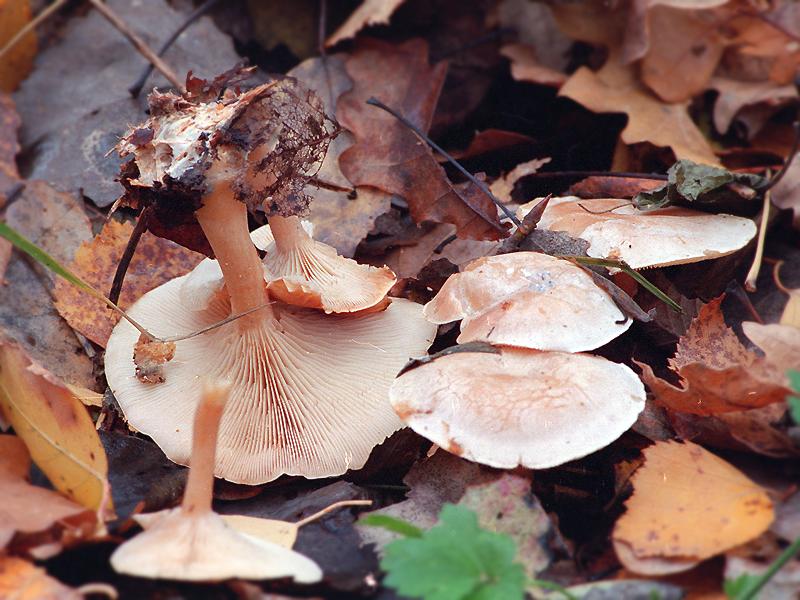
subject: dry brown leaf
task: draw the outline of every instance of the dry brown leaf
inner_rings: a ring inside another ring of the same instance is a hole
[[[517,181],[522,178],[535,173],[544,165],[551,161],[550,157],[533,159],[516,165],[511,171],[500,177],[491,184],[490,188],[493,194],[499,199],[505,203],[510,203],[512,200],[512,192]]]
[[[27,551],[35,547],[53,544],[51,552],[60,549],[61,539],[68,533],[73,539],[92,533],[96,522],[96,514],[84,507],[75,503],[50,490],[29,484],[26,479],[30,468],[30,456],[22,439],[11,435],[0,435],[0,550],[13,540],[14,551]],[[34,538],[24,539],[27,534],[38,534]]]
[[[315,239],[332,246],[343,256],[352,257],[358,245],[371,229],[377,217],[389,210],[391,195],[372,187],[360,187],[352,191],[353,184],[343,175],[339,166],[339,156],[355,142],[350,131],[343,130],[330,144],[326,155],[315,177],[317,183],[309,183],[303,191],[313,198],[308,220],[313,223]],[[328,114],[333,114],[338,97],[352,88],[352,82],[348,76],[341,55],[330,55],[324,61],[320,58],[310,58],[291,70],[286,74],[296,78],[319,96]],[[336,191],[321,186],[325,185],[342,189]]]
[[[636,76],[634,67],[623,65],[617,52],[612,52],[604,66],[596,73],[585,67],[578,69],[562,87],[558,95],[568,97],[595,112],[623,112],[629,116],[628,124],[621,133],[621,139],[627,144],[647,142],[657,146],[671,148],[677,159],[689,159],[699,163],[717,165],[719,162],[709,142],[690,117],[685,103],[670,104],[662,102],[640,84]]]
[[[108,469],[106,455],[91,418],[82,403],[59,381],[41,366],[31,361],[20,348],[9,342],[1,342],[0,347],[0,409],[4,418],[13,426],[16,433],[25,443],[35,463],[45,474],[57,490],[78,503],[97,512],[102,520],[113,513],[107,475]]]
[[[745,335],[764,352],[766,360],[773,365],[781,374],[789,370],[800,370],[800,330],[795,326],[784,324],[771,324],[765,325],[754,322],[743,322],[742,327]]]
[[[343,173],[353,184],[375,187],[406,199],[415,222],[429,221],[456,224],[458,236],[476,239],[498,239],[505,236],[505,228],[500,224],[494,204],[474,184],[463,190],[455,189],[427,146],[393,116],[365,102],[373,96],[399,112],[423,131],[428,131],[446,73],[446,63],[429,66],[427,45],[423,40],[414,39],[398,46],[372,40],[362,42],[346,62],[347,72],[354,82],[354,88],[340,97],[337,106],[337,119],[355,135],[356,143],[342,153],[339,163]],[[387,81],[386,73],[393,76]]]
[[[45,570],[23,559],[9,556],[0,556],[0,598],[18,600],[81,600],[83,595],[49,576]]]
[[[721,133],[726,133],[737,114],[741,109],[758,104],[762,104],[777,110],[798,96],[797,89],[792,85],[780,85],[770,81],[758,81],[740,80],[724,77],[713,77],[709,83],[709,87],[716,90],[719,94],[715,102],[713,115],[715,128]],[[749,130],[747,135],[754,136],[759,131]]]
[[[174,278],[189,273],[204,257],[173,242],[146,232],[142,236],[127,271],[118,305],[124,309],[128,308],[145,293]],[[109,220],[99,234],[78,249],[73,263],[68,267],[78,276],[97,289],[105,293],[109,291],[118,265],[133,230],[133,224]],[[104,303],[60,278],[56,284],[56,308],[72,327],[94,342],[104,347],[114,326],[119,320],[119,315],[107,307]]]
[[[394,12],[405,0],[363,0],[362,3],[338,29],[326,40],[325,46],[330,47],[335,45],[341,41],[352,38],[361,30],[372,25],[384,24],[388,24],[391,16]]]
[[[559,87],[568,79],[566,74],[543,65],[538,61],[535,48],[525,44],[513,43],[505,45],[501,49],[500,53],[511,61],[511,75],[515,80],[536,83],[555,87]]]
[[[641,62],[641,80],[665,102],[685,102],[704,90],[722,56],[726,41],[715,29],[722,17],[708,11],[688,10],[660,4],[648,12],[651,30],[649,50]]]
[[[0,59],[0,92],[12,92],[27,75],[33,65],[33,61],[37,50],[36,34],[32,31],[27,34]],[[0,48],[6,45],[17,32],[31,20],[31,10],[28,0],[0,0]]]
[[[670,368],[681,376],[681,387],[677,387],[656,376],[650,366],[637,362],[643,371],[643,379],[654,394],[657,401],[671,410],[699,415],[713,415],[718,413],[733,412],[762,407],[783,400],[789,392],[788,384],[782,372],[771,363],[746,349],[739,341],[737,336],[725,323],[720,307],[722,301],[721,297],[704,305],[684,336],[680,339],[675,356],[669,360]]]
[[[654,558],[678,561],[688,568],[698,561],[714,556],[757,537],[769,527],[774,517],[773,505],[765,490],[750,480],[733,466],[694,443],[658,442],[644,451],[646,462],[632,477],[634,493],[626,503],[626,511],[616,523],[612,536],[619,557],[627,568],[636,571],[638,560]],[[636,559],[630,565],[624,560],[631,555]]]

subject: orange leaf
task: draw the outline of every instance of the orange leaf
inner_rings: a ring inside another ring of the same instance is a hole
[[[22,547],[37,546],[60,542],[63,530],[69,528],[74,530],[83,527],[87,528],[86,534],[94,530],[95,517],[94,513],[50,490],[29,484],[26,480],[30,467],[30,456],[22,440],[12,435],[0,435],[0,548],[4,547],[17,533],[17,538],[14,542],[15,552]],[[19,539],[20,535],[24,538],[25,534],[39,534],[30,544],[23,539]],[[41,532],[47,532],[52,535],[41,536]],[[73,530],[73,537],[81,535]]]
[[[21,81],[25,78],[32,67],[37,48],[37,43],[35,33],[31,32],[26,35],[0,59],[0,91],[10,92],[15,90]],[[31,12],[28,0],[0,0],[0,48],[6,45],[19,30],[31,20]]]
[[[636,564],[627,564],[624,558],[632,553],[635,562],[642,559],[666,559],[688,564],[714,556],[757,537],[767,529],[774,519],[773,505],[765,491],[730,464],[694,443],[658,442],[644,451],[646,462],[632,477],[634,493],[626,503],[626,511],[616,523],[612,537],[619,556],[627,569],[636,570]]]
[[[0,598],[19,600],[78,600],[82,595],[49,576],[44,569],[37,567],[32,563],[19,558],[8,556],[0,556]]]
[[[107,459],[91,418],[82,403],[59,381],[42,367],[31,361],[19,347],[7,342],[0,341],[0,411],[26,445],[35,463],[47,476],[55,488],[69,498],[97,512],[102,519],[112,510],[107,475]]]
[[[739,341],[736,335],[725,323],[720,307],[723,298],[719,297],[703,306],[686,333],[680,340],[676,354],[669,362],[671,369],[680,375],[681,387],[677,387],[657,377],[648,365],[636,362],[642,369],[642,379],[655,395],[657,402],[674,411],[699,415],[711,415],[757,408],[782,401],[789,393],[785,376],[775,365],[745,348]]]
[[[174,278],[186,274],[202,260],[203,256],[167,240],[146,232],[142,236],[127,271],[118,305],[124,309],[128,308],[145,293]],[[92,240],[83,244],[76,252],[74,261],[69,268],[77,275],[95,288],[108,293],[118,264],[121,259],[134,226],[129,223],[121,223],[113,220],[107,222],[99,234]],[[119,317],[104,304],[60,278],[56,283],[55,306],[71,327],[101,346],[105,345]]]

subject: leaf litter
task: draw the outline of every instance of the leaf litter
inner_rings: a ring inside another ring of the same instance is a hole
[[[137,99],[128,92],[150,50],[130,45],[130,31],[157,47],[188,17],[188,4],[108,2],[115,26],[93,7],[68,3],[7,51],[0,76],[5,91],[0,106],[1,299],[0,398],[5,486],[0,595],[71,597],[93,593],[137,598],[197,594],[437,598],[608,597],[726,593],[732,598],[791,597],[797,586],[796,480],[800,476],[797,404],[800,338],[796,316],[796,145],[792,125],[793,75],[799,65],[797,11],[787,3],[754,6],[740,1],[540,4],[508,0],[472,4],[364,1],[357,6],[301,3],[281,18],[252,4],[207,3],[162,57],[180,90],[155,73]],[[2,44],[32,17],[24,1],[0,30]],[[754,292],[742,292],[745,272],[765,262]],[[269,245],[250,240],[265,223],[277,232]],[[219,420],[225,394],[230,394],[218,439],[207,417]],[[163,579],[150,582],[113,573],[117,570]],[[203,583],[183,586],[162,578],[187,577]],[[242,55],[257,68],[234,67]]]

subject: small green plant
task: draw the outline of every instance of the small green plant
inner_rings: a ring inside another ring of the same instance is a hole
[[[780,569],[794,557],[800,550],[800,538],[798,538],[780,554],[765,572],[760,575],[743,574],[732,580],[726,580],[724,583],[724,592],[730,600],[752,600],[756,598],[758,593]]]
[[[790,415],[795,424],[800,425],[800,371],[790,370],[787,374],[790,382],[791,388],[797,394],[786,397],[789,408]]]
[[[361,524],[380,527],[405,536],[388,544],[380,566],[387,574],[383,584],[404,596],[429,600],[522,600],[526,587],[531,586],[560,592],[566,598],[574,600],[574,596],[559,585],[544,581],[527,579],[522,565],[515,561],[517,548],[510,536],[485,530],[479,526],[476,513],[464,507],[446,503],[440,514],[439,523],[425,532],[404,521],[383,515],[369,515],[361,520]]]

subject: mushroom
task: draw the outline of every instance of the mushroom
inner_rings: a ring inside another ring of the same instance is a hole
[[[458,343],[477,341],[535,349],[574,352],[590,350],[605,344],[625,332],[632,325],[607,293],[596,285],[590,276],[579,267],[565,260],[534,252],[518,252],[482,258],[472,262],[461,272],[450,276],[439,292],[424,308],[424,316],[434,323],[440,324],[462,319]]]
[[[229,526],[211,507],[215,448],[220,420],[227,396],[227,387],[217,386],[206,389],[196,411],[191,466],[182,504],[177,508],[134,517],[146,530],[119,546],[111,556],[111,565],[119,573],[150,578],[162,578],[190,581],[214,581],[232,578],[257,579],[272,579],[290,577],[300,583],[313,583],[321,580],[323,574],[317,564],[303,555],[281,545],[238,532]]]
[[[753,220],[725,214],[710,214],[680,207],[670,207],[649,211],[642,211],[620,199],[582,199],[575,197],[551,198],[538,224],[539,228],[565,232],[590,243],[587,255],[597,258],[605,258],[625,261],[633,269],[668,266],[696,262],[728,255],[744,247],[757,234]],[[517,214],[520,219],[537,204],[537,199],[520,207]]]
[[[267,252],[263,261],[270,292],[276,298],[293,305],[322,309],[327,313],[354,312],[367,309],[385,306],[386,294],[396,282],[396,275],[387,267],[380,268],[360,264],[353,260],[339,255],[333,247],[314,240],[298,216],[285,217],[274,215],[269,218],[269,230],[254,236],[259,247]]]
[[[645,404],[645,390],[638,377],[628,367],[596,356],[558,352],[544,352],[506,347],[486,347],[482,352],[472,352],[466,345],[453,351],[445,351],[433,359],[400,375],[391,388],[390,396],[393,407],[406,424],[418,433],[452,453],[472,461],[499,468],[513,468],[520,465],[532,469],[550,468],[587,455],[613,442],[634,423]]]
[[[286,474],[314,477],[334,476],[364,466],[372,448],[402,426],[387,400],[391,380],[410,357],[426,353],[436,329],[423,318],[421,305],[395,298],[384,312],[338,316],[274,302],[264,280],[264,268],[249,235],[247,201],[260,190],[276,188],[277,183],[259,183],[262,173],[254,173],[253,161],[272,177],[282,169],[296,173],[297,169],[272,165],[286,158],[268,150],[298,143],[284,138],[285,123],[271,124],[256,120],[266,109],[248,117],[246,109],[222,128],[197,137],[189,150],[175,143],[169,132],[186,119],[180,101],[173,113],[156,112],[145,129],[151,132],[136,144],[134,132],[127,136],[121,152],[133,154],[136,165],[141,160],[149,174],[163,174],[160,180],[125,179],[130,192],[155,204],[179,203],[175,210],[192,211],[219,263],[203,261],[191,274],[174,279],[146,294],[127,311],[133,318],[160,337],[193,333],[236,314],[248,313],[233,322],[177,343],[173,359],[160,366],[159,383],[145,383],[136,378],[133,352],[140,334],[126,320],[117,325],[108,341],[105,363],[107,380],[131,426],[153,438],[171,460],[185,464],[190,457],[192,416],[205,376],[232,382],[229,407],[222,421],[215,475],[240,483],[261,484]],[[269,199],[272,214],[292,209],[299,202],[289,181]],[[195,167],[178,170],[174,163],[186,160],[187,151],[195,156]],[[205,105],[193,116],[203,125],[210,119],[198,117],[215,111]],[[252,91],[240,96],[254,103]],[[255,96],[267,104],[270,96]],[[275,200],[287,192],[287,200]]]

